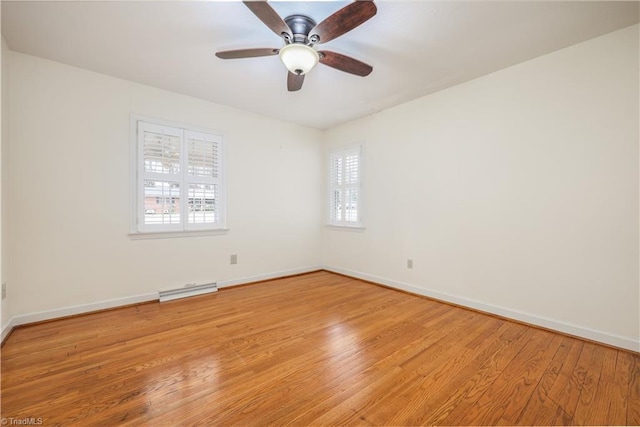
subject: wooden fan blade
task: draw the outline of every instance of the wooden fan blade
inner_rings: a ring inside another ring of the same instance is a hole
[[[286,34],[291,40],[292,34],[291,30],[287,24],[269,4],[265,1],[243,1],[244,4],[270,29],[279,36]]]
[[[300,90],[302,86],[304,81],[305,75],[299,75],[289,72],[288,71],[287,84],[288,91],[296,91]]]
[[[373,68],[369,65],[353,58],[335,52],[327,51],[319,51],[320,58],[319,62],[330,67],[349,73],[363,77],[369,75],[372,71]]]
[[[279,49],[275,48],[254,48],[252,49],[244,49],[224,51],[216,52],[216,56],[222,59],[230,59],[247,58],[267,56],[277,55],[279,53]]]
[[[342,35],[350,31],[373,17],[377,12],[377,8],[372,1],[356,1],[339,10],[314,27],[310,32],[310,39],[315,44],[325,43]],[[316,37],[319,39],[315,42]]]

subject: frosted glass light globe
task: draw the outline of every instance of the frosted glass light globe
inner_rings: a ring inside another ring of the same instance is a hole
[[[310,71],[319,61],[319,56],[315,49],[303,44],[297,43],[293,43],[287,45],[280,49],[279,56],[282,62],[291,73],[299,75],[303,75]]]

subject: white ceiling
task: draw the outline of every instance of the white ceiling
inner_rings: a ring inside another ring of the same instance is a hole
[[[307,74],[302,91],[291,93],[286,90],[286,71],[277,56],[234,60],[221,60],[214,56],[215,51],[254,47],[281,47],[281,40],[240,2],[144,1],[55,1],[2,1],[2,33],[10,49],[98,72],[308,126],[323,129],[387,108],[541,55],[639,22],[639,3],[635,1],[549,1],[492,2],[488,1],[377,1],[378,12],[376,16],[351,32],[319,47],[355,57],[373,66],[373,73],[364,79],[320,65]],[[319,22],[350,2],[274,2],[270,4],[283,17],[293,14],[306,14]]]

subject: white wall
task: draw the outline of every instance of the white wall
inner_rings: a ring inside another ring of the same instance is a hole
[[[1,97],[0,112],[0,199],[0,283],[8,283],[10,276],[10,266],[9,259],[10,253],[8,249],[9,223],[10,214],[9,207],[9,172],[10,168],[8,143],[9,139],[9,70],[9,50],[4,38],[0,38],[0,99]],[[1,300],[0,307],[0,312],[1,330],[0,339],[4,339],[8,330],[11,312],[10,301],[13,294],[9,291],[6,298]]]
[[[11,215],[3,261],[10,260],[8,283],[11,316],[37,321],[37,312],[58,313],[60,309],[150,293],[189,282],[238,282],[245,278],[302,270],[323,263],[328,268],[629,348],[640,349],[640,293],[638,287],[639,186],[638,25],[527,62],[322,133],[264,117],[13,52],[3,52],[3,83],[10,72],[9,95],[3,86],[2,163],[3,223]],[[223,236],[135,241],[129,240],[129,113],[191,124],[225,132],[228,147],[229,233]],[[325,198],[324,187],[323,150],[359,142],[366,142],[365,198],[365,232],[345,232],[322,228]],[[239,254],[239,265],[228,265],[231,253]],[[405,269],[406,258],[414,259],[414,270]]]
[[[4,38],[0,38],[0,52],[1,57],[0,72],[0,92],[1,96],[0,113],[0,155],[1,159],[0,188],[1,193],[0,202],[0,213],[1,217],[0,226],[0,283],[7,285],[7,297],[1,300],[0,320],[1,322],[0,339],[4,340],[12,328],[11,315],[11,301],[14,294],[10,286],[11,253],[9,243],[11,231],[10,211],[10,200],[9,195],[11,190],[10,179],[10,169],[11,165],[9,152],[9,124],[10,110],[9,102],[10,80],[9,73],[10,51]]]
[[[8,144],[7,134],[8,128],[7,117],[8,119],[8,74],[7,70],[8,64],[8,50],[4,38],[0,37],[0,283],[6,283],[7,277],[7,259],[6,242],[8,219],[7,210],[8,180],[8,155],[6,151]],[[2,299],[0,303],[0,341],[4,339],[5,326],[7,326],[10,318],[9,303],[8,299]]]
[[[315,266],[320,258],[322,187],[320,132],[226,107],[10,51],[10,92],[11,232],[9,246],[11,254],[11,314],[17,316],[145,294],[194,282],[235,281],[248,277],[295,271]],[[131,241],[128,236],[130,216],[129,171],[129,123],[131,113],[223,131],[227,147],[228,173],[228,235]],[[238,254],[239,264],[230,266],[229,254]]]
[[[324,229],[323,262],[336,270],[570,332],[639,350],[639,178],[638,31],[637,25],[538,58],[328,131],[324,150],[365,141],[365,231],[361,233]],[[414,259],[414,270],[405,268],[408,257]]]

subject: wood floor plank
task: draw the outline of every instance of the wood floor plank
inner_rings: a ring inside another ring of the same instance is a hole
[[[614,377],[614,386],[611,391],[611,400],[606,421],[612,425],[625,425],[627,418],[626,416],[629,398],[627,390],[630,382],[631,369],[634,363],[632,355],[627,352],[617,352]]]
[[[628,397],[627,418],[626,425],[633,426],[640,425],[640,355],[632,355],[633,362],[631,368],[629,382]]]
[[[508,365],[474,405],[460,420],[460,424],[465,425],[477,423],[487,425],[495,425],[506,416],[508,420],[515,418],[511,423],[515,423],[519,414],[531,395],[536,376],[540,377],[546,366],[545,362],[550,354],[554,354],[563,337],[544,331],[537,330],[529,339],[523,348],[515,355]]]
[[[579,367],[588,352],[585,351],[586,342],[580,341],[578,345],[569,355],[562,367],[558,377],[554,383],[548,395],[550,401],[558,405],[554,419],[547,424],[553,425],[570,425],[574,424],[573,417],[579,396],[582,387],[583,377],[577,373],[581,372]]]
[[[578,344],[577,340],[567,337],[565,337],[560,344],[548,367],[542,375],[529,400],[517,420],[517,424],[534,425],[547,425],[552,424],[555,419],[559,406],[549,396],[554,385],[559,378],[563,366],[567,360],[573,346]]]
[[[411,360],[428,348],[439,349],[442,342],[448,342],[447,337],[474,321],[473,315],[467,314],[456,319],[446,315],[440,317],[425,324],[413,323],[419,328],[416,335],[403,346],[396,346],[393,354],[387,354],[389,349],[380,349],[380,357],[373,360],[374,362],[370,369],[363,370],[361,374],[353,378],[353,382],[349,382],[349,387],[344,386],[347,379],[341,375],[328,384],[327,393],[323,394],[316,394],[317,404],[310,410],[295,419],[297,424],[308,424],[318,417],[325,416],[328,411],[348,400],[355,390],[365,389],[378,381],[378,376],[383,374],[389,370],[393,370],[398,365]],[[438,349],[433,354],[440,353]]]
[[[572,338],[566,337],[562,343],[541,379],[518,420],[518,424],[531,425],[564,425],[571,424],[573,417],[565,412],[562,406],[558,401],[563,391],[567,390],[567,383],[571,382],[571,377],[585,342]]]
[[[583,425],[591,425],[589,421],[591,409],[596,403],[595,397],[599,381],[601,376],[604,359],[605,354],[609,353],[603,346],[593,345],[590,360],[585,370],[579,397],[573,417],[576,424]]]
[[[326,272],[317,272],[295,277],[277,279],[250,286],[223,289],[217,293],[164,303],[149,303],[15,329],[2,349],[2,417],[41,417],[47,426],[176,425],[435,425],[488,424],[540,425],[589,423],[598,424],[640,423],[640,356],[542,330]]]
[[[621,404],[617,400],[619,397],[616,388],[616,362],[618,354],[604,350],[600,373],[595,390],[591,398],[592,402],[588,405],[588,409],[584,413],[584,418],[577,416],[575,421],[584,425],[600,425],[615,424],[610,417],[610,407]],[[583,392],[589,389],[583,386]]]
[[[497,340],[484,350],[475,353],[475,358],[467,363],[464,368],[456,378],[452,378],[442,396],[432,396],[434,410],[426,420],[426,424],[449,425],[456,425],[460,423],[459,419],[466,415],[479,399],[509,364],[513,358],[527,342],[534,331],[521,325],[507,322],[503,332]]]
[[[460,384],[471,374],[472,366],[478,366],[480,362],[478,357],[478,353],[487,355],[492,354],[500,347],[500,343],[509,332],[509,325],[504,325],[499,329],[494,334],[473,350],[465,344],[453,357],[436,368],[424,367],[416,372],[421,375],[414,389],[408,388],[402,392],[407,401],[406,410],[396,412],[390,419],[392,424],[410,425],[423,424],[433,424],[435,416],[442,416],[442,408],[447,408],[443,401],[444,397],[458,396],[461,390]],[[379,418],[380,423],[384,420]]]
[[[461,336],[456,333],[459,338],[455,340],[441,340],[387,372],[390,378],[383,377],[377,378],[366,387],[360,389],[349,398],[341,402],[319,418],[320,424],[331,425],[343,425],[355,421],[354,417],[377,425],[389,423],[394,424],[408,424],[397,422],[397,417],[405,417],[409,415],[415,415],[424,411],[425,405],[421,398],[425,395],[423,391],[427,387],[434,393],[439,393],[438,386],[446,381],[446,375],[453,375],[455,368],[461,364],[467,343],[474,338],[472,334],[468,334]],[[391,407],[395,409],[393,418],[388,419],[386,413],[381,416],[376,414],[382,407]],[[481,330],[485,326],[493,323],[495,319],[486,319],[476,326]],[[417,400],[408,399],[408,396],[420,396]],[[431,379],[430,385],[425,385],[426,379]]]
[[[354,377],[352,382],[342,375],[334,376],[334,381],[330,383],[326,393],[318,395],[317,402],[312,408],[294,419],[296,423],[305,425],[310,423],[329,409],[334,407],[347,399],[357,390],[361,389],[376,380],[376,376],[388,369],[395,369],[396,366],[408,363],[426,350],[432,347],[436,349],[433,354],[440,353],[439,349],[442,341],[449,341],[451,336],[455,336],[457,331],[472,323],[475,318],[467,313],[458,313],[462,316],[452,316],[447,312],[436,318],[431,318],[425,323],[420,323],[423,329],[421,335],[415,339],[413,344],[390,352],[383,353],[381,358],[369,368],[361,371],[361,374]]]

